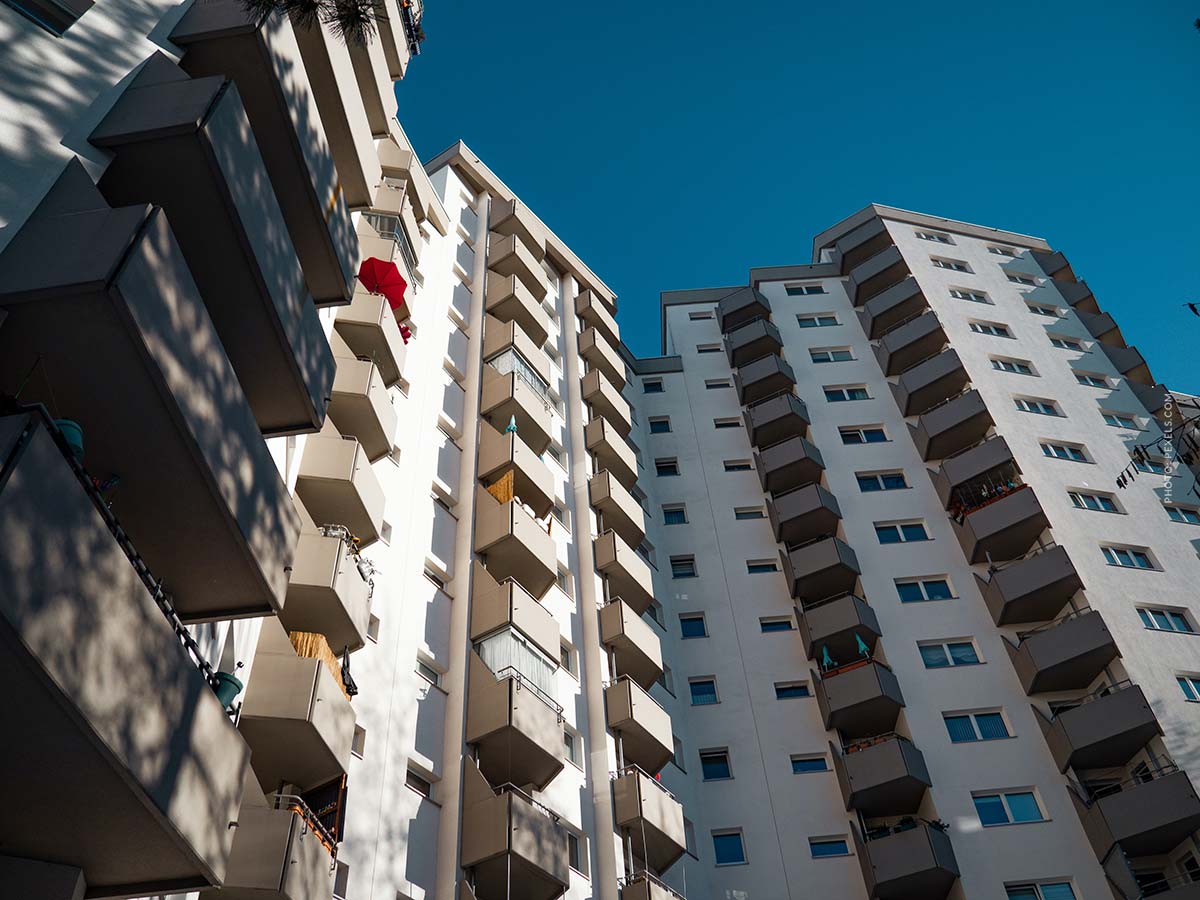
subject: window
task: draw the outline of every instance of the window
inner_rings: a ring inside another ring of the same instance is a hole
[[[649,431],[652,434],[671,433],[670,417],[656,417],[648,419]]]
[[[856,473],[856,479],[861,493],[897,490],[909,488],[903,471],[867,473]]]
[[[1031,276],[1019,273],[1007,273],[1007,278],[1009,282],[1026,286],[1036,286],[1037,282],[1035,278]]]
[[[1001,712],[997,711],[953,714],[944,713],[943,717],[952,743],[962,743],[1003,739],[1012,736]]]
[[[973,795],[973,801],[982,825],[986,827],[1000,825],[1041,821],[1044,819],[1038,800],[1032,791],[1015,791],[1009,792]]]
[[[381,621],[378,616],[371,614],[368,619],[367,634],[368,639],[374,643],[378,643],[379,639],[381,625]]]
[[[715,862],[717,866],[737,865],[746,864],[746,857],[741,830],[712,833]]]
[[[710,320],[714,318],[714,313],[710,309],[705,311],[697,311],[689,313],[689,319],[693,321],[706,320]]]
[[[776,698],[781,700],[786,699],[806,698],[810,696],[810,690],[806,682],[795,681],[797,682],[775,682],[774,687]]]
[[[689,578],[697,576],[695,560],[694,556],[689,555],[687,556],[674,556],[670,557],[671,572],[673,578]]]
[[[951,296],[957,299],[984,304],[992,304],[990,298],[985,292],[958,288],[950,288],[949,292]]]
[[[719,344],[700,344],[696,346],[696,352],[699,354],[718,353],[722,351],[722,346]]]
[[[427,681],[435,686],[440,686],[440,673],[431,666],[419,659],[417,659],[415,672]]]
[[[1074,506],[1081,509],[1114,513],[1120,513],[1121,511],[1113,500],[1110,495],[1091,493],[1080,491],[1067,491]]]
[[[706,390],[726,389],[732,387],[732,382],[727,379],[711,379],[705,381],[705,386]]]
[[[968,264],[964,261],[946,258],[935,257],[931,257],[931,262],[933,266],[941,269],[965,273],[973,273]]]
[[[683,639],[706,638],[708,635],[706,627],[706,621],[703,614],[693,614],[685,615],[681,614],[679,617],[680,621],[681,635]]]
[[[952,599],[953,595],[948,580],[943,577],[927,577],[929,578],[899,580],[895,582],[900,600],[905,603]]]
[[[556,585],[565,594],[570,595],[570,577],[569,572],[559,567],[556,577]]]
[[[1062,413],[1058,409],[1054,401],[1045,399],[1022,397],[1014,397],[1014,403],[1017,409],[1026,412],[1050,416],[1062,417]]]
[[[1054,882],[1032,883],[1006,886],[1006,897],[1010,900],[1076,900],[1076,896],[1070,883],[1065,881]]]
[[[858,426],[856,427],[840,427],[839,431],[843,444],[850,445],[888,442],[886,433],[882,426]]]
[[[1058,318],[1059,314],[1058,308],[1030,303],[1026,305],[1031,313],[1045,317]]]
[[[336,865],[336,870],[332,893],[335,900],[346,900],[348,890],[349,872],[350,869],[349,864],[339,860]]]
[[[793,630],[793,621],[789,618],[760,618],[760,629],[762,633],[768,633],[789,632]]]
[[[695,706],[717,704],[719,701],[715,679],[711,678],[690,679],[689,685],[691,704]]]
[[[57,37],[60,37],[93,6],[92,0],[5,0],[8,6],[38,27]]]
[[[684,748],[681,740],[678,736],[673,734],[672,736],[673,756],[672,761],[677,768],[686,773],[685,758]]]
[[[643,394],[664,393],[664,385],[662,379],[648,379],[643,381]]]
[[[1076,371],[1074,374],[1077,382],[1081,385],[1108,389],[1109,385],[1105,377],[1091,373]]]
[[[738,428],[742,423],[739,418],[733,417],[735,418],[719,418],[713,420],[714,428],[717,429]]]
[[[699,755],[701,764],[702,777],[704,781],[726,780],[733,778],[731,769],[729,755],[726,750],[711,750],[709,751],[701,751]]]
[[[571,647],[564,643],[560,643],[560,664],[563,669],[572,674],[576,674],[576,655]]]
[[[673,682],[673,673],[670,666],[664,663],[661,674],[655,682],[673,697],[676,697]]]
[[[688,520],[686,512],[686,508],[684,504],[679,504],[670,506],[664,505],[663,507],[664,525],[675,525],[686,524]]]
[[[998,337],[1011,338],[1012,336],[1007,326],[1002,324],[990,322],[978,321],[970,321],[969,326],[973,332]]]
[[[825,399],[829,402],[841,402],[871,399],[864,384],[855,386],[832,386],[823,388]]]
[[[1083,352],[1085,349],[1081,342],[1073,338],[1050,335],[1049,340],[1053,347],[1061,349]]]
[[[747,560],[747,570],[749,574],[758,574],[774,572],[778,572],[778,565],[776,561],[772,560]]]
[[[1164,506],[1168,516],[1173,521],[1181,523],[1200,525],[1200,512],[1193,508],[1174,506]]]
[[[696,841],[695,836],[695,827],[693,822],[685,816],[684,819],[685,845],[687,853],[694,858],[698,858]]]
[[[406,779],[406,786],[426,798],[431,798],[432,790],[432,783],[411,768],[407,770]]]
[[[836,315],[829,313],[817,313],[819,314],[797,315],[797,322],[801,328],[826,327],[830,327],[840,325]]]
[[[952,245],[954,242],[948,234],[936,232],[915,231],[915,234],[919,239]]]
[[[364,755],[365,749],[366,731],[363,727],[356,725],[353,733],[351,750],[353,755],[361,759]]]
[[[576,766],[580,766],[581,753],[580,750],[580,737],[568,729],[564,729],[563,736],[563,741],[564,757]]]
[[[806,774],[818,772],[825,772],[829,770],[827,759],[822,753],[821,755],[794,755],[790,758],[792,774]]]
[[[724,470],[728,472],[752,471],[752,463],[748,460],[726,460],[724,463]]]
[[[1041,450],[1045,456],[1080,462],[1089,462],[1083,446],[1049,442],[1040,442]]]
[[[930,540],[923,522],[918,521],[903,523],[876,523],[874,527],[880,544],[889,544],[925,541]]]
[[[578,835],[572,831],[568,831],[568,861],[570,867],[584,876],[588,876],[588,855],[586,851],[586,836]]]
[[[1187,701],[1192,702],[1200,702],[1200,676],[1194,675],[1189,675],[1177,676],[1177,681]]]
[[[816,364],[844,361],[852,361],[854,358],[851,351],[847,346],[842,348],[834,348],[812,349],[809,350],[811,361]]]
[[[765,517],[765,513],[761,507],[741,507],[734,510],[736,520],[744,520],[761,519]]]
[[[1167,469],[1164,460],[1158,459],[1150,458],[1144,461],[1136,458],[1133,463],[1137,471],[1149,474],[1167,475]]]
[[[656,475],[660,477],[667,477],[678,476],[680,472],[677,460],[676,458],[656,458],[655,463]]]
[[[997,245],[988,245],[988,252],[995,255],[999,255],[1014,258],[1017,256],[1017,252],[1011,248]]]
[[[1102,550],[1104,557],[1109,565],[1129,568],[1150,569],[1156,569],[1147,551],[1138,548],[1117,546],[1102,546]]]
[[[1035,375],[1033,369],[1029,362],[1017,359],[998,357],[992,357],[990,361],[992,366],[996,370],[1026,375]]]
[[[1101,415],[1106,424],[1113,427],[1118,427],[1130,429],[1138,429],[1138,424],[1132,417],[1127,414],[1114,412],[1108,412],[1102,411]]]
[[[849,856],[848,841],[844,838],[809,838],[810,853],[813,858],[820,858],[838,856]]]
[[[1152,630],[1171,631],[1191,634],[1196,632],[1184,611],[1149,607],[1137,607],[1137,612],[1145,627]]]
[[[821,284],[794,284],[785,286],[785,291],[788,296],[800,296],[824,294],[826,293],[825,287]]]
[[[925,668],[929,669],[973,665],[982,663],[972,639],[954,641],[934,641],[920,642],[918,646]]]

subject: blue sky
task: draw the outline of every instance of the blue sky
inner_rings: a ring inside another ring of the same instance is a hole
[[[1200,184],[1200,34],[1192,26],[1200,5],[1164,1],[1138,5],[1107,3],[907,4],[715,3],[662,0],[647,4],[495,3],[427,0],[425,48],[398,89],[401,120],[424,160],[461,138],[619,294],[622,336],[638,356],[659,353],[659,291],[745,283],[749,267],[809,262],[813,235],[873,201],[1046,237],[1061,250],[1148,360],[1158,381],[1200,394],[1200,321],[1180,304],[1200,300],[1200,229],[1195,212]]]

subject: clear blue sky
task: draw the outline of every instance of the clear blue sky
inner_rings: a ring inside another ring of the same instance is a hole
[[[727,2],[578,3],[427,0],[425,48],[398,89],[401,119],[424,160],[461,138],[619,294],[622,336],[638,356],[659,353],[659,291],[745,283],[749,267],[810,262],[812,235],[873,201],[1041,236],[1063,251],[1149,362],[1158,380],[1200,394],[1200,321],[1180,305],[1200,298],[1200,227],[1196,214],[1200,184],[1200,35],[1193,27],[1200,2],[954,4]]]

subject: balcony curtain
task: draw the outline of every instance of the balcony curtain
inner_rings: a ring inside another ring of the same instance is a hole
[[[556,664],[530,644],[525,637],[511,628],[507,628],[479,642],[476,649],[484,663],[496,674],[507,668],[513,668],[549,698],[556,702]]]

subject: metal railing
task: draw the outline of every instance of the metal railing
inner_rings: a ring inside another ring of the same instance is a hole
[[[515,681],[518,689],[526,689],[532,692],[535,696],[553,710],[562,722],[564,709],[562,705],[558,703],[544,690],[538,686],[528,677],[523,674],[514,666],[507,666],[493,673],[497,680],[511,679]]]
[[[362,555],[359,547],[360,539],[350,531],[348,527],[340,524],[323,524],[318,527],[319,533],[325,537],[337,538],[343,541],[349,554],[353,561],[360,576],[368,587],[368,600],[372,599],[375,588],[374,577],[378,572],[377,567]]]
[[[892,731],[842,744],[842,752],[843,756],[863,751],[875,746],[894,741],[906,741],[911,744],[911,739],[894,731]]]
[[[890,666],[871,656],[856,659],[852,662],[827,668],[821,668],[820,674],[823,681],[869,665],[873,665],[891,672]]]
[[[864,826],[864,832],[863,837],[866,842],[916,829],[923,825],[945,834],[948,833],[949,826],[940,820],[931,820],[919,817],[906,816],[895,822],[872,826]]]
[[[411,56],[419,56],[421,52],[420,42],[426,37],[420,23],[423,16],[423,5],[422,0],[400,0],[402,24],[408,48]]]
[[[990,564],[988,570],[989,574],[994,574],[1001,571],[1056,548],[1060,545],[1053,541],[1040,545],[1019,557],[1012,559]]]
[[[1142,891],[1136,900],[1142,900],[1165,893],[1175,888],[1195,883],[1200,881],[1200,871],[1193,873],[1187,873],[1171,876],[1162,875],[1140,886]]]
[[[1095,782],[1095,788],[1068,778],[1068,785],[1082,802],[1089,808],[1098,800],[1121,793],[1128,789],[1172,775],[1182,770],[1169,756],[1150,756],[1146,761],[1138,764],[1128,776],[1116,782]]]
[[[510,794],[518,796],[536,811],[550,819],[556,824],[560,822],[561,816],[543,804],[539,802],[515,784],[507,782],[494,788],[496,797],[506,794]]]
[[[288,810],[301,819],[306,830],[312,833],[331,855],[331,870],[336,868],[338,845],[336,837],[320,820],[316,814],[300,796],[281,792],[277,792],[267,798],[276,810]]]
[[[399,215],[379,213],[364,213],[363,217],[380,236],[391,240],[399,250],[401,256],[415,283],[418,276],[417,270],[418,262],[415,251],[407,234],[404,230]],[[415,293],[417,284],[409,285]]]
[[[962,389],[951,396],[933,405],[921,412],[917,417],[919,419],[959,399],[963,396],[976,390],[970,383]]]
[[[924,316],[932,314],[933,318],[940,324],[940,318],[927,304],[922,310],[909,316],[897,323],[889,327],[874,340],[881,341],[890,334],[898,330],[908,324]]]
[[[1074,609],[1063,615],[1048,622],[1042,624],[1032,629],[1017,632],[1016,637],[1021,642],[1030,637],[1050,630],[1065,622],[1082,616],[1092,612],[1091,607],[1086,605],[1077,609]]]
[[[866,605],[867,601],[852,591],[844,591],[811,601],[801,601],[800,608],[802,612],[808,612],[847,597],[853,598],[859,600]]]
[[[641,775],[652,782],[657,789],[673,800],[678,801],[674,794],[662,784],[660,780],[635,764],[627,764],[619,770],[615,771],[610,771],[610,780],[614,781],[622,777]]]
[[[976,487],[960,486],[952,492],[948,509],[948,515],[959,524],[963,524],[966,517],[981,509],[1020,492],[1030,487],[1014,472],[1013,476],[1003,481],[992,482]],[[1003,465],[1013,465],[1011,462]]]
[[[646,870],[637,870],[631,874],[618,877],[618,887],[623,888],[629,888],[640,882],[645,881],[666,892],[672,897],[682,900],[686,900],[685,895],[678,892],[669,886],[658,877]]]
[[[1090,703],[1123,691],[1136,685],[1131,679],[1124,679],[1110,684],[1106,684],[1071,701],[1061,701],[1058,711],[1053,711],[1049,721],[1055,721],[1060,715]],[[1069,702],[1069,707],[1065,706]]]

